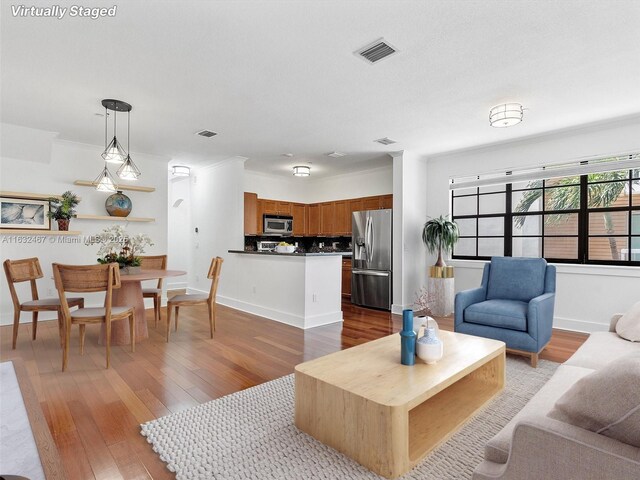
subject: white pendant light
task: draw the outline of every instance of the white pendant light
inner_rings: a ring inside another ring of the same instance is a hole
[[[173,176],[186,177],[190,176],[190,167],[186,166],[178,165],[172,167],[172,174]]]
[[[105,149],[102,155],[104,160],[110,163],[123,163],[126,157],[125,151],[117,139],[117,112],[130,112],[132,107],[128,103],[112,99],[102,99],[102,104],[105,108]],[[107,146],[108,114],[107,110],[113,111],[114,121],[113,134],[113,138]]]
[[[490,109],[489,118],[490,126],[498,128],[503,128],[515,125],[519,123],[523,120],[523,106],[518,103],[507,103],[503,104],[497,105]]]
[[[310,176],[310,167],[308,166],[294,166],[293,169],[293,175],[296,176],[302,177],[306,177]]]
[[[114,193],[117,191],[117,188],[113,177],[109,171],[106,164],[104,168],[100,174],[94,181],[93,183],[98,191]]]

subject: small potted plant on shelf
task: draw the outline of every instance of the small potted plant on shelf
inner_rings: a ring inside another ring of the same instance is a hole
[[[122,226],[116,226],[105,229],[96,239],[96,243],[102,244],[97,254],[99,255],[98,262],[102,264],[111,263],[118,263],[121,270],[126,273],[138,273],[140,270],[141,260],[139,255],[145,252],[145,247],[153,245],[153,243],[148,235],[144,234],[137,234],[130,237]]]
[[[443,253],[450,252],[453,248],[459,237],[459,232],[457,224],[446,216],[442,215],[437,218],[432,218],[425,223],[422,234],[423,241],[429,253],[433,254],[437,253],[438,257],[434,266],[444,268],[446,264],[443,257]]]
[[[48,217],[57,221],[59,231],[68,231],[70,220],[76,213],[75,208],[80,202],[80,198],[70,191],[66,191],[59,197],[53,197],[49,198],[50,206],[49,212],[47,212]]]

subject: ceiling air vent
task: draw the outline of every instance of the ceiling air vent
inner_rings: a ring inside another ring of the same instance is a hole
[[[356,55],[373,64],[385,58],[397,53],[397,49],[381,38],[370,44],[354,52]]]
[[[346,154],[342,152],[334,151],[335,152],[328,153],[327,156],[334,158],[338,158],[346,156]]]
[[[203,130],[196,132],[196,136],[197,135],[209,138],[214,136],[218,134],[217,133],[212,131],[207,130]]]
[[[384,145],[389,145],[397,143],[397,142],[393,140],[388,138],[389,137],[384,137],[373,141]]]

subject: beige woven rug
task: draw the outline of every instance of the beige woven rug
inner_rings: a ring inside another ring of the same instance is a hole
[[[178,480],[211,479],[382,479],[347,457],[300,431],[293,424],[294,396],[294,377],[291,375],[143,424],[141,432]],[[448,440],[402,478],[427,480],[468,479],[482,459],[484,445],[515,415],[552,375],[559,364],[541,360],[537,369],[532,369],[526,359],[507,356],[507,383],[505,390]]]

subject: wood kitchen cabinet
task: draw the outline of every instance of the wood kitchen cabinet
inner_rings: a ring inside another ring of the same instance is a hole
[[[352,263],[351,258],[343,257],[342,264],[342,281],[341,292],[343,297],[351,298],[351,279]]]
[[[320,204],[320,235],[331,235],[335,234],[335,202],[326,202]]]
[[[311,236],[320,234],[320,204],[311,204],[307,206],[307,235]]]
[[[244,192],[244,235],[257,235],[258,231],[258,198],[256,193]]]
[[[383,209],[392,209],[393,207],[393,195],[383,195],[381,196],[380,197],[380,208]]]
[[[349,203],[346,199],[342,201],[336,201],[334,207],[334,214],[335,222],[334,226],[333,233],[339,235],[346,235],[350,234],[351,228],[351,216],[349,208]]]
[[[302,236],[306,235],[308,230],[307,211],[307,206],[304,204],[294,203],[290,205],[293,218],[293,236]]]
[[[276,212],[274,212],[278,215],[288,215],[288,216],[292,215],[292,203],[288,202],[276,201]]]
[[[366,197],[362,199],[363,208],[361,209],[366,210],[372,210],[379,209],[380,207],[380,197],[378,196],[374,196],[372,197]]]

